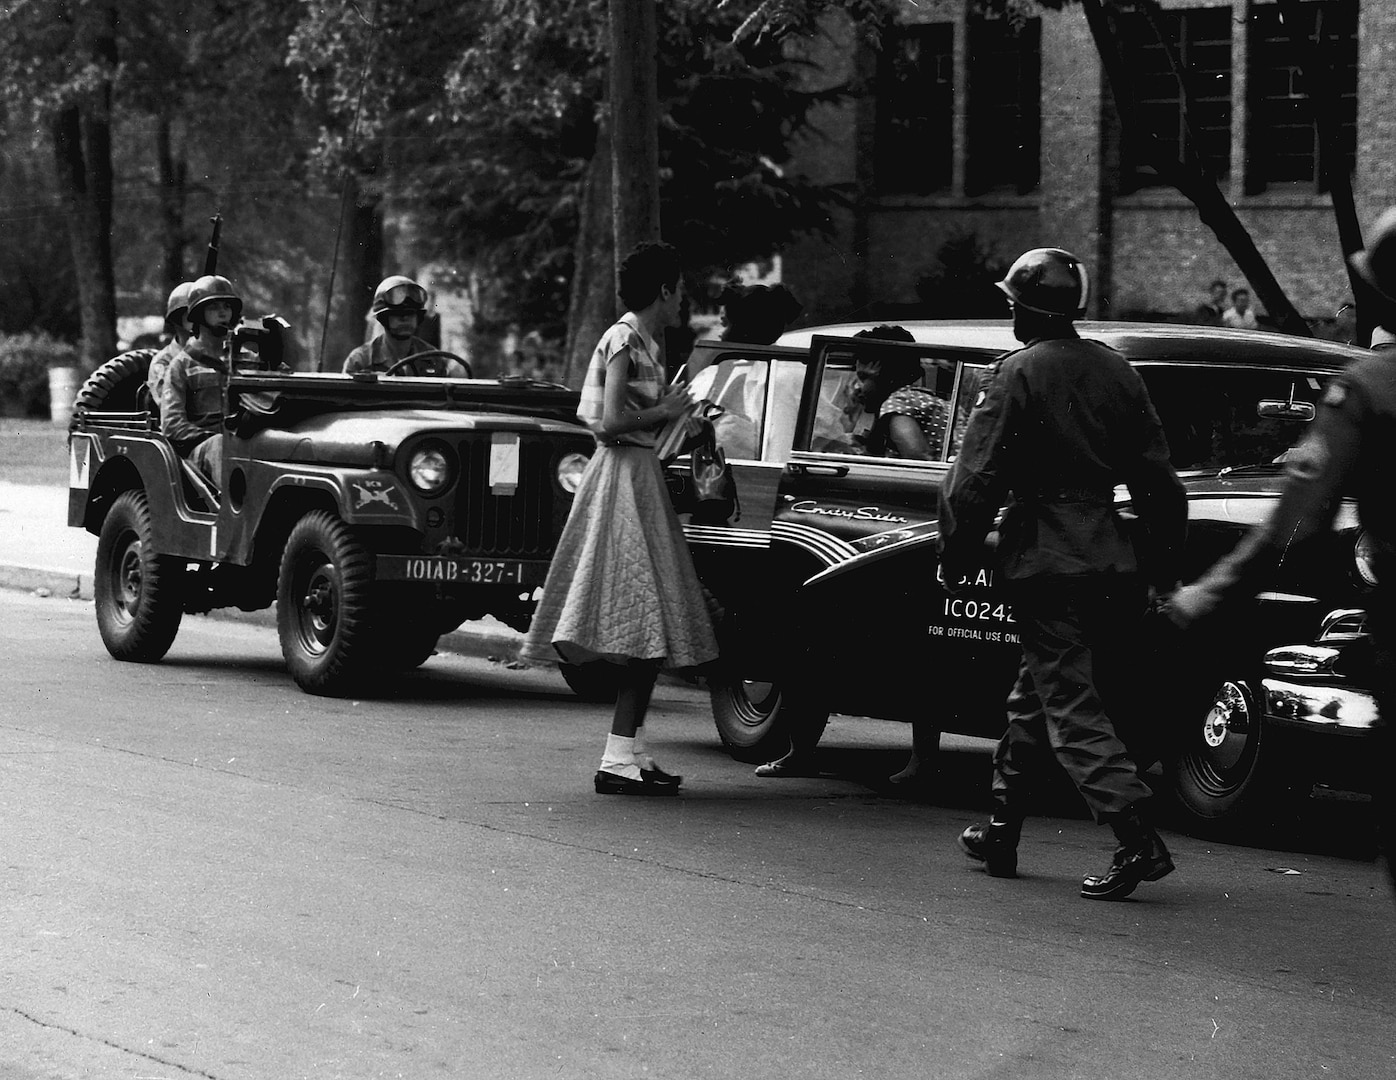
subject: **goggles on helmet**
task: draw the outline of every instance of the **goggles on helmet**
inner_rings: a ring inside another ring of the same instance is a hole
[[[386,307],[398,307],[407,306],[424,307],[426,300],[426,290],[420,286],[412,283],[403,283],[392,287],[381,296],[381,303]]]

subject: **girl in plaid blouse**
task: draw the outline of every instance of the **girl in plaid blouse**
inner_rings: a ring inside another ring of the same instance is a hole
[[[657,430],[690,403],[686,388],[667,386],[657,341],[665,328],[679,324],[682,294],[678,256],[668,244],[641,244],[620,264],[620,298],[629,309],[598,343],[585,376],[578,416],[594,430],[599,446],[582,478],[522,651],[524,659],[578,664],[604,662],[615,665],[619,689],[613,723],[594,783],[597,794],[676,795],[681,778],[661,770],[645,747],[641,730],[659,668],[690,668],[715,660],[718,652],[708,609],[654,449]]]

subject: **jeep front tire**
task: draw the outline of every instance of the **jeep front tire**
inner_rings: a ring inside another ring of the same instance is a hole
[[[312,511],[293,526],[283,552],[278,580],[277,621],[283,657],[295,682],[308,693],[333,696],[347,693],[360,682],[363,671],[372,670],[373,636],[370,625],[374,566],[370,555],[344,522],[325,511]]]

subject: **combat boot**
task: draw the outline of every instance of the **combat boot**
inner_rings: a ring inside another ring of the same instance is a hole
[[[984,863],[989,876],[999,878],[1017,878],[1017,847],[1021,833],[1022,817],[997,809],[989,823],[970,826],[961,833],[958,839],[959,847],[971,858]]]
[[[1144,822],[1137,806],[1132,806],[1110,820],[1110,824],[1120,843],[1105,874],[1100,876],[1088,876],[1083,879],[1081,896],[1101,900],[1120,900],[1131,894],[1141,881],[1157,881],[1175,869],[1168,850],[1155,830]]]

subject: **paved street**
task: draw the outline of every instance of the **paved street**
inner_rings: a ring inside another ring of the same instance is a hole
[[[689,778],[679,800],[599,798],[588,787],[607,711],[571,699],[555,675],[440,655],[383,700],[338,701],[301,695],[285,676],[271,629],[190,616],[166,663],[148,668],[111,662],[98,640],[89,603],[0,591],[7,660],[0,722],[3,888],[11,960],[0,975],[0,1075],[7,1077],[669,1077],[1382,1077],[1394,1074],[1396,909],[1365,857],[1221,846],[1169,833],[1180,872],[1122,904],[1091,904],[1074,896],[1080,873],[1104,865],[1109,839],[1065,803],[1027,826],[1021,881],[991,881],[954,850],[953,836],[980,813],[987,760],[983,744],[956,743],[947,756],[945,788],[929,805],[887,800],[863,781],[899,764],[908,734],[898,725],[835,718],[824,758],[840,776],[763,782],[720,752],[699,691],[661,685],[651,723],[665,762]]]

